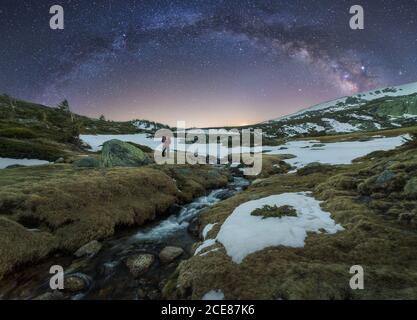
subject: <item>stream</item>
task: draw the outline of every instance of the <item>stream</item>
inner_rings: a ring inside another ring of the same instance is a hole
[[[213,190],[206,195],[198,198],[188,204],[179,207],[176,213],[136,229],[122,232],[116,236],[103,241],[101,250],[95,255],[89,258],[77,258],[73,256],[64,256],[58,255],[38,264],[13,273],[0,283],[0,299],[129,299],[139,299],[156,300],[162,298],[161,291],[170,275],[174,272],[180,262],[192,256],[193,245],[200,240],[199,229],[197,219],[200,214],[220,201],[246,188],[250,183],[242,177],[234,177],[233,181],[225,188]],[[76,292],[62,291],[51,291],[49,287],[50,274],[48,269],[53,265],[63,265],[66,275],[75,275],[84,281],[84,288]],[[132,275],[125,263],[126,259],[137,254],[152,254],[156,259],[146,273],[136,278]],[[159,253],[167,246],[181,247],[185,252],[171,263],[162,263],[158,258]]]

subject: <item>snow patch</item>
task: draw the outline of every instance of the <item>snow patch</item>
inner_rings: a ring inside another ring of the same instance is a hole
[[[202,297],[202,300],[224,300],[224,293],[220,290],[212,290],[208,292]]]
[[[216,243],[216,239],[208,239],[204,241],[195,251],[194,255],[196,255],[200,253],[200,252],[206,248],[207,248],[214,245]]]
[[[315,131],[320,132],[325,130],[325,128],[321,126],[314,123],[312,123],[308,122],[300,125],[285,125],[282,127],[285,133],[289,136],[295,136],[295,135],[308,133],[314,130]]]
[[[220,144],[209,144],[203,143],[185,144],[181,139],[171,138],[172,143],[171,146],[172,150],[181,151],[186,151],[192,153],[196,153],[200,156],[207,156],[207,155],[215,157],[223,158],[227,157],[229,153],[240,153],[261,152],[262,148],[260,146],[252,147],[246,147],[242,146],[233,148],[229,148]],[[154,139],[154,137],[145,133],[141,133],[137,134],[109,135],[80,135],[81,140],[91,146],[93,152],[101,150],[102,146],[105,142],[113,139],[117,139],[122,141],[131,142],[147,146],[155,150],[155,149],[162,150],[162,144],[160,139]],[[226,133],[226,130],[222,130],[218,131]]]
[[[238,206],[223,224],[216,238],[225,248],[227,253],[235,263],[241,263],[245,257],[252,253],[259,251],[271,246],[303,247],[307,232],[313,232],[320,233],[322,229],[328,233],[332,234],[345,229],[340,225],[335,223],[328,212],[323,211],[320,207],[320,202],[312,197],[308,196],[309,193],[301,192],[299,193],[285,193],[247,202]],[[254,210],[266,206],[281,206],[288,205],[293,207],[298,212],[296,217],[291,216],[278,218],[272,217],[267,218],[250,215]]]
[[[354,114],[349,115],[353,118],[363,120],[374,121],[374,118],[371,116],[362,115]]]
[[[43,165],[49,164],[50,162],[44,160],[32,159],[21,159],[5,158],[1,158],[0,156],[0,169],[3,169],[9,166],[14,165],[32,166]]]
[[[93,152],[101,150],[102,146],[105,142],[113,139],[117,139],[122,141],[131,142],[142,145],[147,146],[153,149],[157,148],[161,143],[158,138],[156,141],[153,137],[148,137],[148,134],[144,133],[134,134],[110,135],[80,135],[80,139],[84,142],[91,146]]]
[[[283,160],[299,169],[311,163],[316,162],[333,165],[344,164],[350,164],[353,159],[364,156],[377,150],[385,151],[393,149],[403,144],[408,135],[403,135],[395,137],[382,138],[366,141],[352,141],[329,143],[325,143],[319,148],[311,148],[313,143],[320,143],[317,141],[290,141],[283,145],[273,147],[264,147],[265,154],[290,154],[295,156],[295,158]],[[279,149],[284,146],[286,149],[281,150]]]
[[[328,123],[332,128],[330,131],[333,131],[338,133],[343,132],[350,132],[359,131],[360,129],[348,123],[342,123],[334,119],[326,118],[322,118],[322,121],[324,121]]]
[[[149,122],[143,121],[139,121],[139,120],[132,123],[136,128],[144,130],[152,130],[156,129],[156,126],[153,124]]]
[[[206,239],[207,234],[208,234],[217,223],[213,223],[215,224],[207,224],[204,228],[202,232],[203,239]]]

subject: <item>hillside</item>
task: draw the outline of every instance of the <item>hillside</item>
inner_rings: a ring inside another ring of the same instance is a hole
[[[120,134],[151,133],[158,129],[166,126],[162,124],[145,120],[135,120],[123,122],[109,121],[102,119],[96,119],[72,113],[68,110],[53,108],[20,100],[4,95],[0,95],[0,157],[37,159],[54,161],[59,158],[83,152],[85,147],[79,139],[79,134]]]
[[[369,92],[342,98],[311,107],[290,115],[258,124],[252,127],[263,129],[265,139],[283,138],[288,137],[316,136],[328,134],[378,130],[412,126],[417,123],[417,83],[413,83],[402,86],[380,89]]]

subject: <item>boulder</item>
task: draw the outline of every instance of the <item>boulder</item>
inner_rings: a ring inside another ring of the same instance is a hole
[[[80,159],[75,161],[73,164],[75,167],[82,168],[96,168],[100,166],[100,164],[98,160],[92,157],[84,157]]]
[[[129,143],[125,142],[115,139],[103,143],[102,151],[101,160],[104,167],[115,167],[119,166],[124,167],[130,167],[141,166],[149,163],[149,159],[143,151]]]
[[[395,176],[395,175],[396,174],[389,170],[384,170],[377,178],[375,182],[377,187],[381,187],[382,188],[386,187],[387,183],[391,181]]]
[[[184,251],[182,248],[178,247],[171,246],[167,246],[161,251],[159,255],[159,259],[164,263],[168,263],[171,262],[181,255],[182,255]]]
[[[75,256],[80,258],[81,257],[91,257],[95,255],[101,250],[102,246],[103,245],[99,242],[95,240],[94,240],[79,248],[74,254]]]
[[[151,254],[139,254],[129,257],[126,261],[126,265],[133,276],[136,277],[148,271],[155,259],[153,255]]]
[[[62,157],[58,158],[55,162],[55,164],[65,163],[65,159]]]

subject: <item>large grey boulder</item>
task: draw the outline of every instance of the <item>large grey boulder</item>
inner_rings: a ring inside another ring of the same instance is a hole
[[[149,163],[149,159],[143,151],[129,143],[125,142],[115,139],[108,141],[103,144],[101,159],[102,165],[105,167],[130,167],[141,166]]]

